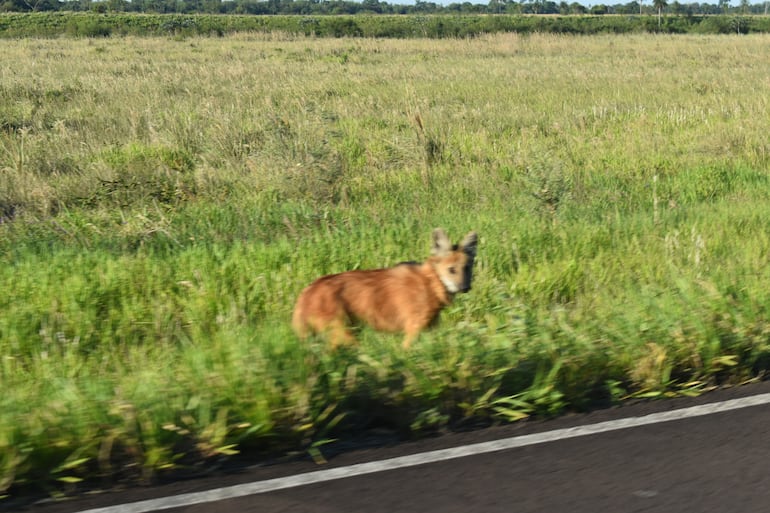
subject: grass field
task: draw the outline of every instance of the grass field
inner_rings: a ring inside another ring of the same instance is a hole
[[[149,481],[162,472],[190,471],[240,452],[253,459],[294,451],[322,460],[325,444],[378,426],[405,438],[470,423],[505,421],[607,405],[629,398],[698,393],[712,386],[762,378],[770,362],[770,180],[770,68],[766,65],[770,36],[487,36],[469,40],[334,40],[244,34],[219,38],[182,39],[4,40],[0,80],[0,492],[10,499],[32,487],[62,494],[87,478],[101,486],[123,479]],[[473,290],[444,312],[439,327],[423,335],[407,354],[400,349],[400,337],[362,330],[358,347],[333,353],[320,341],[299,343],[288,324],[296,294],[322,273],[384,266],[428,256],[430,231],[440,225],[456,238],[474,228],[481,235]]]

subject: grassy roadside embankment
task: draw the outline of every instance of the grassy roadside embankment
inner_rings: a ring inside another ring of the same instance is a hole
[[[216,39],[7,40],[0,73],[0,491],[15,486],[65,487],[83,478],[140,478],[240,451],[308,451],[320,459],[324,441],[375,425],[412,435],[479,418],[509,420],[614,402],[628,396],[695,393],[718,383],[738,383],[764,374],[770,352],[768,247],[770,243],[768,100],[767,36],[490,36],[469,40],[328,40],[243,35]],[[359,348],[332,354],[320,343],[300,344],[287,325],[298,290],[322,273],[387,265],[426,256],[432,227],[447,228],[452,238],[475,228],[481,237],[474,290],[444,312],[439,328],[422,336],[409,353],[401,351],[398,337],[363,331]]]

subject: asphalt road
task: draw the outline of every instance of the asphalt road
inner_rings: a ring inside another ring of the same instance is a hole
[[[770,509],[770,403],[722,412],[562,439],[420,465],[360,475],[218,501],[183,506],[164,510],[175,513],[252,512],[256,513],[293,512],[422,512],[591,512],[762,512]],[[523,422],[514,425],[448,435],[412,443],[348,452],[332,458],[328,464],[320,467],[309,462],[245,469],[238,473],[84,497],[58,504],[40,504],[21,510],[48,513],[72,513],[167,496],[193,493],[328,469],[349,469],[354,465],[491,441],[526,438],[530,435],[567,432],[621,419],[635,418],[770,392],[770,383],[762,383],[716,391],[694,399],[645,402],[581,415],[571,415],[544,422]],[[137,512],[124,505],[107,511],[119,513]]]

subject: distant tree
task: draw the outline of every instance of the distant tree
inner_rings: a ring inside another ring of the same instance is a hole
[[[217,14],[223,12],[222,0],[205,0],[202,5],[204,12],[210,14]]]
[[[14,12],[25,11],[29,10],[28,6],[27,6],[20,0],[5,0],[0,6],[0,12]]]
[[[74,11],[79,12],[86,11],[90,10],[92,4],[91,0],[70,0],[65,3],[65,9]]]
[[[28,8],[25,10],[34,11],[32,12],[39,11],[56,10],[53,6],[54,2],[47,0],[22,0],[22,3]]]
[[[539,4],[532,0],[525,0],[527,1],[522,0],[519,4],[520,13],[525,14],[538,14],[538,8]]]
[[[628,15],[635,14],[640,12],[640,5],[638,1],[634,1],[624,4],[618,4],[614,6],[615,13]]]
[[[435,13],[438,9],[438,5],[434,2],[428,2],[421,0],[416,0],[414,8],[415,12],[426,13]]]
[[[376,13],[382,13],[383,10],[378,0],[364,0],[361,2],[364,10],[367,10]]]
[[[590,13],[594,15],[602,15],[607,14],[608,10],[607,6],[603,4],[597,4],[599,5],[595,5],[590,9]]]
[[[167,13],[174,12],[174,5],[164,0],[132,0],[131,5],[132,7],[136,6],[141,12],[160,13]]]
[[[488,12],[492,14],[498,14],[504,11],[505,7],[505,2],[501,0],[489,0],[488,5]]]
[[[719,9],[723,14],[728,12],[727,11],[729,6],[729,0],[720,0],[718,1]]]
[[[548,0],[543,2],[541,14],[559,14],[559,6],[553,1]]]
[[[653,7],[657,10],[658,16],[658,28],[660,29],[661,25],[661,21],[662,13],[663,9],[667,7],[667,5],[668,5],[666,0],[653,0]]]
[[[449,12],[470,13],[477,13],[488,12],[487,7],[480,4],[473,4],[468,1],[460,3],[455,3],[449,4],[446,8]]]
[[[531,0],[526,3],[522,3],[522,13],[531,14],[559,14],[559,6],[555,2],[548,0]]]
[[[558,6],[559,14],[566,15],[572,14],[573,15],[580,14],[584,14],[588,12],[588,9],[583,5],[577,2],[573,2],[569,5],[566,1],[562,0]]]

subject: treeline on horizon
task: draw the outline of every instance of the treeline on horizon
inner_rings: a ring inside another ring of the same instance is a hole
[[[609,16],[554,15],[550,16],[465,14],[409,15],[366,14],[326,16],[320,15],[252,15],[106,13],[69,12],[0,13],[0,38],[47,37],[169,36],[174,37],[203,36],[223,36],[227,34],[255,32],[262,33],[277,32],[317,37],[422,38],[464,38],[500,32],[573,34],[580,35],[639,33],[643,32],[677,34],[693,33],[708,34],[727,34],[770,33],[770,16],[704,15],[680,16],[623,15]]]
[[[325,15],[358,14],[557,14],[565,15],[586,14],[602,15],[607,14],[631,15],[638,14],[659,15],[663,13],[688,16],[699,15],[732,15],[767,14],[769,2],[751,4],[746,0],[742,0],[739,6],[730,6],[727,0],[720,0],[716,3],[681,3],[677,1],[653,0],[648,4],[635,1],[613,4],[598,3],[589,8],[577,2],[541,0],[524,0],[520,2],[501,0],[491,0],[487,3],[455,2],[443,5],[428,1],[418,0],[412,5],[393,4],[377,0],[350,1],[346,0],[119,0],[0,0],[0,12],[14,12],[89,11],[101,13],[114,12],[164,14],[241,14],[264,15]]]

